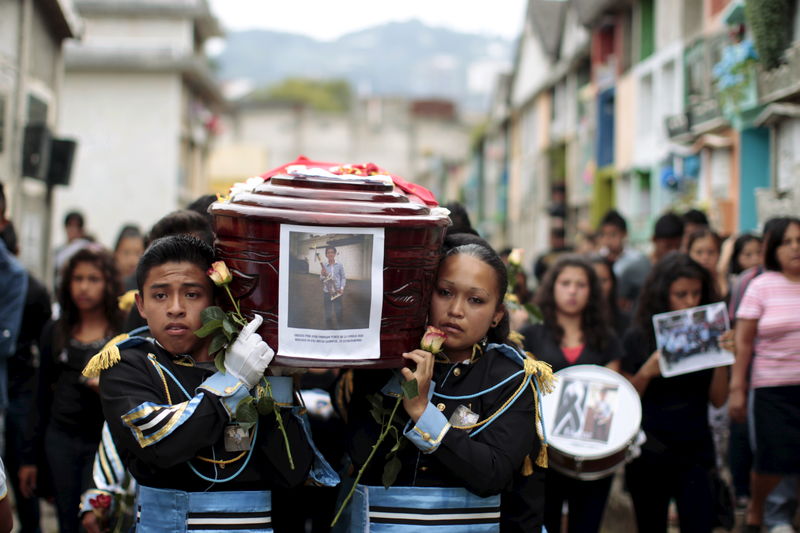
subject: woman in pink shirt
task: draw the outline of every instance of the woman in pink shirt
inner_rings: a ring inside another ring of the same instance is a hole
[[[764,263],[767,271],[750,282],[737,313],[736,332],[736,357],[730,389],[729,410],[733,421],[741,421],[750,416],[751,437],[755,442],[755,458],[751,481],[751,499],[746,518],[748,531],[759,531],[763,516],[765,499],[784,475],[800,473],[800,455],[796,452],[800,444],[800,311],[800,218],[787,217],[778,220],[766,237]],[[748,413],[748,369],[752,361],[749,388],[753,390]]]

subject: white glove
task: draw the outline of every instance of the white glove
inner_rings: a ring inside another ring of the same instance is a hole
[[[227,349],[225,359],[225,371],[246,385],[249,391],[258,383],[274,356],[274,352],[262,339],[256,332],[263,320],[260,315],[256,315],[254,319],[244,327],[235,340]]]

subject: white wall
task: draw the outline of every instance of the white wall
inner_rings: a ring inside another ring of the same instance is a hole
[[[97,49],[116,49],[141,51],[166,50],[173,52],[175,56],[193,55],[193,22],[188,19],[162,19],[152,18],[86,17],[85,22],[85,36],[81,42],[81,46]]]
[[[665,49],[657,52],[645,61],[638,64],[633,71],[638,114],[636,135],[634,141],[633,163],[637,166],[647,167],[658,163],[669,151],[669,144],[665,124],[665,118],[682,112],[684,108],[683,87],[682,47],[679,41]]]
[[[78,145],[70,187],[57,187],[54,204],[54,246],[63,242],[63,216],[68,210],[77,208],[84,212],[88,231],[109,247],[113,245],[120,227],[127,223],[138,223],[146,232],[155,221],[178,207],[178,178],[181,100],[181,81],[178,74],[163,74],[83,73],[71,72],[65,80],[59,127],[62,136],[77,139]]]
[[[541,90],[550,72],[550,60],[542,49],[539,39],[532,32],[530,23],[526,23],[522,38],[519,60],[512,84],[511,93],[511,105],[515,108],[519,107]]]

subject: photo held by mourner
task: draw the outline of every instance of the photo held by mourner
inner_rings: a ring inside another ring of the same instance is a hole
[[[455,0],[262,2],[250,0],[0,0],[0,533],[172,533],[242,531],[262,533],[793,533],[800,526],[800,0]]]

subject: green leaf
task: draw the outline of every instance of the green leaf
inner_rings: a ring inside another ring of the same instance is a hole
[[[221,321],[225,319],[226,315],[224,311],[220,307],[216,306],[211,306],[201,311],[201,319],[204,324],[212,320],[217,320]]]
[[[209,348],[209,354],[214,355],[225,347],[228,341],[224,334],[220,330],[212,339]]]
[[[230,317],[226,316],[221,322],[223,329],[225,332],[227,337],[230,339],[232,338],[234,334],[238,333],[239,329]]]
[[[374,409],[375,408],[383,410],[383,396],[379,393],[378,393],[367,396],[367,399]]]
[[[257,410],[259,414],[263,416],[272,413],[275,407],[275,400],[271,397],[266,395],[259,398],[257,404]]]
[[[202,327],[195,331],[195,334],[197,337],[204,338],[212,333],[222,326],[222,321],[214,319],[204,323]]]
[[[399,458],[394,457],[386,463],[384,467],[383,473],[382,480],[384,487],[388,489],[392,485],[394,484],[401,469],[402,464]]]
[[[527,303],[524,307],[525,307],[529,314],[534,319],[533,323],[539,323],[543,322],[544,318],[543,312],[541,310],[537,305],[531,303]]]
[[[214,363],[217,370],[223,373],[227,373],[224,365],[225,356],[225,352],[219,352],[214,359]]]
[[[398,438],[395,443],[393,447],[390,450],[389,454],[394,454],[401,449],[402,444],[403,442],[404,441]]]
[[[416,378],[411,380],[402,382],[402,386],[403,394],[406,399],[411,399],[416,398],[419,394],[418,382],[417,382]]]
[[[248,396],[238,403],[235,415],[236,421],[242,424],[256,424],[258,417],[258,412],[251,396]]]

